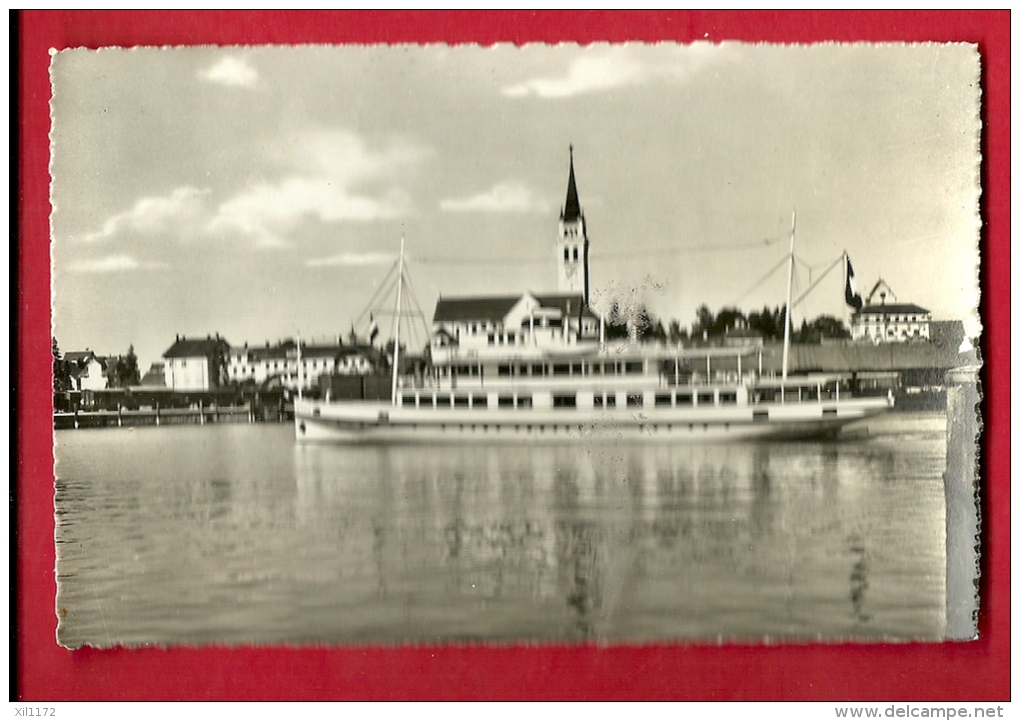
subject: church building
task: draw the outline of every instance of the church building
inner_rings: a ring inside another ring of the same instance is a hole
[[[553,294],[528,292],[518,295],[500,296],[444,297],[438,300],[433,319],[432,361],[439,364],[497,357],[540,357],[558,349],[590,346],[594,351],[599,341],[599,318],[589,309],[589,243],[576,185],[571,145],[570,165],[565,203],[560,214],[556,254],[558,292]]]

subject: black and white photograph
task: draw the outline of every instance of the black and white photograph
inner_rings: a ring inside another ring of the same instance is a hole
[[[51,228],[57,641],[65,648],[259,646],[925,642],[967,641],[977,637],[980,407],[981,62],[975,44],[790,44],[700,43],[134,47],[52,51]]]

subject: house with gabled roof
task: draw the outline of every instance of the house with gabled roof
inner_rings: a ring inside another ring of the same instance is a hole
[[[538,294],[527,292],[518,296],[499,296],[439,298],[433,318],[433,334],[431,348],[433,362],[444,363],[459,359],[480,359],[504,356],[537,357],[566,348],[575,349],[587,345],[594,349],[598,345],[599,318],[587,307],[582,294]]]
[[[231,345],[217,334],[215,336],[209,335],[205,338],[189,338],[178,335],[173,345],[163,354],[164,362],[164,377],[167,388],[174,391],[196,391],[217,389],[227,382],[226,361]]]
[[[851,319],[851,336],[854,341],[881,343],[919,341],[929,341],[931,337],[931,328],[932,316],[929,310],[912,303],[899,303],[892,289],[884,279],[879,279],[868,295],[866,304],[859,310],[854,313]],[[893,302],[887,303],[888,298]]]
[[[92,390],[102,390],[107,388],[107,380],[106,376],[107,364],[105,359],[97,355],[92,351],[87,349],[83,351],[71,351],[63,354],[63,360],[66,365],[73,390],[81,391]]]

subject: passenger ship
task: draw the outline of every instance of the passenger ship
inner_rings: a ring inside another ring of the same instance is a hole
[[[761,349],[683,349],[626,342],[615,346],[606,343],[604,322],[588,306],[588,238],[577,195],[572,154],[566,201],[561,212],[557,253],[560,293],[466,298],[440,298],[433,319],[430,368],[417,375],[398,376],[404,275],[404,246],[394,267],[397,304],[390,398],[298,398],[295,402],[296,439],[300,442],[399,443],[471,440],[525,442],[611,438],[675,441],[734,440],[765,438],[796,439],[834,435],[845,425],[892,408],[892,395],[862,396],[852,392],[845,378],[821,375],[788,376],[785,370],[790,331],[786,328],[783,376],[773,378],[761,374]]]
[[[302,441],[391,442],[438,442],[469,438],[496,441],[525,441],[597,438],[601,435],[637,439],[739,440],[764,437],[791,439],[832,435],[847,424],[891,408],[892,396],[861,397],[850,394],[842,378],[819,375],[784,379],[700,378],[694,374],[680,383],[671,382],[653,355],[566,357],[539,361],[475,365],[465,378],[450,367],[440,381],[427,385],[403,384],[391,401],[298,399],[295,406],[296,437]]]

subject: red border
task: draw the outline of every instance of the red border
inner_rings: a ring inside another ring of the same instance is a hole
[[[1009,103],[1010,75],[1009,12],[679,12],[643,13],[566,12],[456,13],[408,12],[32,12],[17,15],[20,42],[19,105],[19,285],[17,547],[17,698],[26,700],[225,699],[461,699],[1000,700],[1009,698],[1010,623],[1009,478]],[[142,650],[66,651],[55,644],[51,437],[49,408],[48,105],[48,48],[69,46],[331,42],[511,42],[700,40],[706,38],[782,42],[843,41],[967,41],[980,43],[984,63],[985,123],[984,207],[987,230],[984,253],[986,396],[994,400],[986,408],[985,558],[980,640],[966,644],[756,647],[532,648]]]

